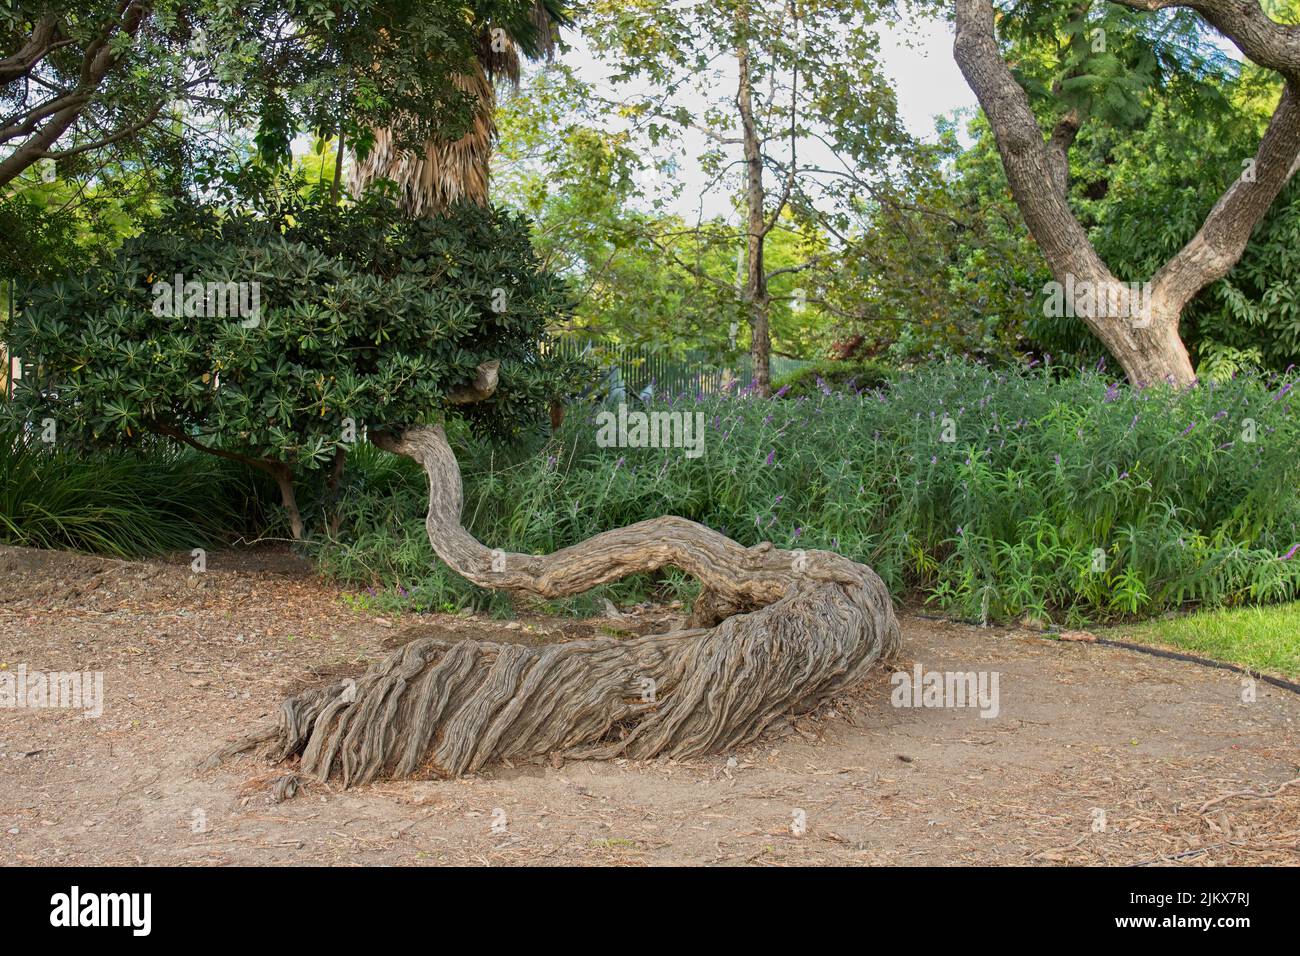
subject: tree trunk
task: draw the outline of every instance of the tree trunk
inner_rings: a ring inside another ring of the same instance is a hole
[[[292,537],[296,542],[303,539],[305,528],[296,499],[292,471],[288,466],[282,465],[274,469],[273,473],[281,494],[283,506],[286,510],[290,523]]]
[[[1167,305],[1152,305],[1142,316],[1127,316],[1116,321],[1103,321],[1084,315],[1084,320],[1117,360],[1131,384],[1141,387],[1163,384],[1185,387],[1195,383],[1196,377],[1188,352],[1179,334],[1179,311]]]
[[[1178,331],[1181,312],[1203,288],[1226,275],[1239,259],[1254,228],[1300,165],[1300,97],[1295,90],[1300,74],[1300,38],[1295,27],[1276,24],[1255,5],[1213,0],[1195,4],[1195,9],[1259,63],[1281,71],[1285,79],[1282,94],[1248,171],[1231,183],[1207,215],[1197,234],[1144,284],[1145,309],[1132,309],[1126,287],[1106,267],[1068,203],[1068,152],[1079,129],[1079,115],[1069,110],[1046,141],[1025,93],[1003,59],[995,33],[995,11],[991,0],[956,0],[955,58],[989,121],[1014,199],[1055,280],[1065,287],[1113,294],[1075,303],[1075,312],[1110,350],[1135,386],[1170,383],[1180,387],[1195,383],[1194,371]],[[1186,4],[1149,0],[1119,0],[1126,5],[1148,10]]]
[[[339,504],[339,491],[346,464],[346,453],[342,448],[336,449],[331,468],[325,482],[325,501],[324,516],[326,524],[327,532],[331,538],[336,538],[341,521],[342,513]]]
[[[753,110],[753,93],[748,40],[744,32],[748,27],[748,11],[743,8],[738,16],[741,32],[736,53],[739,77],[737,104],[740,114],[746,173],[746,280],[743,298],[748,310],[751,328],[751,353],[753,369],[753,390],[762,397],[770,396],[770,357],[771,347],[769,321],[770,299],[768,292],[764,262],[764,245],[767,231],[764,213],[766,195],[763,179],[762,149]]]
[[[474,100],[473,124],[465,135],[456,141],[430,139],[419,152],[398,149],[393,130],[384,128],[375,129],[372,147],[364,158],[354,157],[349,167],[348,184],[350,195],[361,196],[375,180],[390,179],[397,185],[399,205],[410,218],[431,218],[439,215],[459,201],[485,206],[488,202],[490,153],[497,131],[494,115],[496,95],[491,81],[482,64],[476,62],[471,71],[451,77],[455,86]]]
[[[767,543],[747,549],[701,524],[666,516],[604,533],[545,557],[492,550],[477,542],[460,524],[463,497],[459,468],[441,427],[417,427],[397,439],[371,436],[378,445],[421,462],[431,482],[427,530],[435,552],[455,571],[478,585],[549,599],[576,594],[628,575],[674,566],[694,575],[704,587],[691,621],[671,632],[627,639],[601,638],[537,647],[469,640],[419,639],[392,653],[358,678],[307,691],[284,702],[278,726],[255,733],[214,755],[211,762],[271,740],[274,760],[302,755],[298,773],[349,784],[420,774],[451,776],[474,772],[489,762],[537,758],[556,753],[579,758],[694,756],[745,745],[783,714],[805,712],[862,679],[874,662],[894,656],[900,632],[886,587],[870,569],[829,551],[781,551]],[[290,773],[280,783],[280,795],[291,795],[300,776]]]
[[[338,128],[335,163],[330,191],[331,197],[331,203],[337,205],[340,201],[345,147],[345,129],[341,118]]]

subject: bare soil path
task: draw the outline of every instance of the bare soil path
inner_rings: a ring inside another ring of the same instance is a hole
[[[976,628],[903,615],[903,670],[999,672],[999,714],[985,719],[976,708],[901,708],[890,706],[890,673],[881,669],[856,692],[736,753],[702,761],[586,762],[500,767],[472,779],[391,782],[340,793],[318,786],[283,804],[267,802],[268,766],[247,756],[203,774],[193,768],[215,746],[272,717],[284,695],[311,682],[358,673],[383,652],[430,629],[501,640],[566,640],[586,636],[608,624],[537,617],[514,623],[442,614],[391,619],[357,610],[282,552],[212,554],[205,575],[190,574],[187,560],[137,563],[0,546],[0,671],[103,671],[105,699],[102,717],[89,719],[70,709],[0,709],[0,858],[10,864],[889,864],[1300,864],[1300,785],[1281,786],[1300,775],[1300,697],[1259,682],[1254,702],[1243,702],[1240,675],[1108,648],[1058,642],[1024,630]],[[650,608],[644,619],[674,613]]]

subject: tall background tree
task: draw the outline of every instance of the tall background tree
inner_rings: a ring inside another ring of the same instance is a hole
[[[607,107],[652,152],[660,153],[662,171],[698,163],[705,178],[700,208],[717,192],[730,197],[735,222],[729,224],[704,216],[694,226],[665,220],[663,232],[647,232],[644,239],[682,268],[721,290],[738,287],[741,313],[749,328],[754,387],[761,395],[769,391],[773,308],[778,299],[818,304],[827,300],[819,291],[841,269],[846,251],[860,242],[865,214],[889,198],[913,145],[899,122],[893,95],[878,61],[878,30],[885,8],[863,0],[835,3],[782,0],[733,0],[663,4],[642,0],[597,0],[582,7],[586,42],[611,70]],[[715,248],[726,243],[741,260],[736,277],[717,275],[681,253],[681,233],[694,228],[691,245]],[[803,254],[774,265],[768,254],[781,233],[790,239],[786,249]],[[694,139],[704,143],[699,156],[687,156],[684,144]],[[679,177],[673,186],[679,200],[685,185]],[[773,295],[773,283],[779,280],[784,296]]]
[[[1293,88],[1300,66],[1300,45],[1293,28],[1274,21],[1254,2],[1171,3],[1164,0],[1124,0],[1123,6],[1150,13],[1149,17],[1091,2],[1031,4],[1003,20],[1022,35],[1058,36],[1050,83],[1030,87],[1038,96],[1046,123],[1035,113],[1033,100],[1006,62],[996,31],[998,17],[992,0],[957,0],[955,55],[991,126],[1013,196],[1056,281],[1077,293],[1070,305],[1116,358],[1134,384],[1191,384],[1196,374],[1179,330],[1183,311],[1205,286],[1226,276],[1240,258],[1254,230],[1294,172],[1300,155],[1300,111]],[[1258,64],[1278,73],[1283,81],[1277,105],[1257,147],[1210,208],[1196,233],[1149,276],[1149,293],[1138,295],[1106,265],[1070,204],[1070,152],[1081,130],[1094,116],[1102,121],[1140,105],[1146,89],[1179,82],[1205,68],[1208,59],[1201,20],[1175,8],[1192,9]]]

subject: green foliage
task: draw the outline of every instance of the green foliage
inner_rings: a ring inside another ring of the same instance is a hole
[[[33,167],[13,181],[0,198],[0,280],[14,280],[20,285],[48,281],[80,267],[117,248],[124,239],[136,231],[138,218],[157,211],[157,195],[146,177],[129,177],[122,168],[103,164],[85,182],[56,176],[46,183]],[[7,307],[9,289],[3,289]]]
[[[1081,127],[1070,151],[1070,204],[1103,259],[1122,281],[1145,282],[1194,235],[1221,194],[1244,171],[1277,102],[1280,86],[1276,76],[1225,56],[1203,21],[1189,11],[1136,12],[1111,4],[1091,6],[1053,2],[999,4],[998,28],[1005,54],[1047,134],[1070,110]],[[838,307],[842,314],[858,313],[863,321],[848,320],[893,362],[905,364],[930,355],[968,355],[999,363],[1032,352],[1090,365],[1105,352],[1079,318],[1044,315],[1043,286],[1051,277],[1012,200],[992,133],[981,113],[967,127],[975,142],[963,148],[954,119],[939,123],[940,141],[930,165],[920,163],[903,209],[883,204],[871,220],[863,280]],[[1220,377],[1257,364],[1277,371],[1300,361],[1300,318],[1290,277],[1300,265],[1300,190],[1289,186],[1257,229],[1238,266],[1224,279],[1209,286],[1184,310],[1180,332],[1199,369]]]
[[[51,549],[63,548],[126,557],[138,557],[211,546],[234,533],[246,531],[261,514],[261,498],[266,489],[249,476],[246,469],[191,451],[178,452],[156,443],[143,454],[119,451],[88,453],[45,443],[30,431],[10,424],[0,429],[0,540],[10,544]]]
[[[547,45],[534,14],[539,0],[478,0],[457,4],[430,4],[400,0],[262,0],[234,5],[226,0],[156,0],[138,5],[110,0],[16,0],[0,9],[0,53],[16,70],[0,91],[7,118],[0,123],[12,144],[38,157],[45,125],[38,121],[62,110],[70,111],[70,129],[59,141],[59,153],[86,155],[112,144],[156,144],[167,138],[167,125],[186,108],[250,127],[262,158],[287,163],[293,136],[302,131],[345,133],[348,141],[366,149],[376,126],[392,129],[402,146],[417,146],[432,134],[458,139],[470,126],[476,104],[452,79],[468,69],[491,27],[503,28],[527,56]],[[39,24],[51,24],[48,49],[27,50]],[[568,22],[558,1],[540,0],[555,22]]]
[[[837,392],[859,392],[887,385],[896,372],[886,364],[873,361],[837,361],[827,360],[810,364],[774,380],[772,386],[776,396],[792,399],[811,397],[817,394],[831,394]]]
[[[667,513],[693,518],[751,546],[768,539],[785,548],[829,548],[871,565],[897,594],[916,588],[950,612],[979,620],[1058,615],[1070,622],[1149,615],[1184,606],[1275,602],[1300,597],[1300,500],[1294,492],[1300,466],[1294,457],[1300,423],[1288,383],[1245,377],[1180,393],[1127,390],[1100,373],[1001,372],[952,362],[901,375],[886,391],[837,393],[796,400],[712,399],[675,407],[706,416],[705,454],[691,460],[675,449],[597,448],[593,422],[572,414],[557,438],[537,455],[504,462],[480,442],[459,441],[466,482],[465,522],[481,540],[495,547],[540,554],[584,540],[594,532]],[[405,469],[373,488],[354,484],[350,506],[355,522],[348,567],[369,584],[415,586],[430,555],[423,539],[424,481],[415,470]],[[412,560],[392,561],[394,541]],[[339,567],[339,558],[326,554],[326,567]]]
[[[720,358],[738,351],[731,343],[733,322],[743,331],[746,312],[737,281],[737,258],[745,237],[720,216],[694,222],[665,210],[665,194],[681,188],[679,163],[656,157],[636,136],[611,119],[613,108],[564,64],[555,63],[531,77],[527,93],[505,99],[497,113],[502,136],[494,162],[494,198],[537,221],[536,247],[546,263],[570,279],[578,295],[571,328],[624,344],[648,346],[680,356],[690,350],[706,351]],[[837,275],[834,256],[822,262],[830,236],[813,221],[796,221],[787,211],[765,241],[765,267],[776,274],[771,283],[770,325],[774,349],[785,354],[813,354],[827,344],[830,313],[819,306],[816,295]],[[746,347],[740,330],[738,348]]]
[[[609,68],[612,93],[580,80],[575,70],[556,65],[535,78],[526,95],[507,103],[501,117],[504,174],[496,180],[505,198],[539,219],[542,247],[582,292],[574,324],[623,343],[726,354],[745,349],[754,308],[744,301],[738,255],[747,243],[744,172],[736,91],[740,49],[756,96],[754,143],[763,155],[763,215],[772,225],[760,237],[773,352],[804,357],[825,353],[836,314],[860,315],[854,304],[881,265],[861,249],[863,225],[877,204],[893,203],[909,177],[914,145],[898,117],[894,95],[878,60],[878,30],[886,9],[864,0],[793,5],[775,0],[701,0],[670,4],[637,0],[596,0],[583,5],[577,23],[591,52]],[[692,179],[682,167],[697,166],[702,178],[699,195],[686,195]]]
[[[998,20],[998,32],[1011,48],[1014,75],[1037,108],[1063,113],[1072,109],[1082,123],[1096,122],[1117,129],[1138,127],[1156,103],[1175,101],[1184,113],[1208,115],[1222,110],[1222,92],[1208,81],[1233,76],[1238,65],[1213,42],[1218,35],[1197,15],[1187,10],[1137,11],[1115,4],[1081,4],[1067,0],[1037,0],[1008,3]]]
[[[472,381],[481,362],[500,360],[499,387],[489,400],[462,407],[481,433],[503,441],[541,428],[548,401],[576,389],[584,370],[577,362],[553,362],[541,350],[545,329],[565,314],[568,293],[561,281],[538,265],[524,220],[502,211],[467,207],[437,219],[408,221],[380,194],[343,208],[302,192],[267,188],[254,205],[260,209],[175,206],[102,266],[31,291],[5,339],[30,368],[15,411],[30,421],[54,417],[61,439],[126,445],[149,433],[179,436],[272,470],[319,467],[352,447],[364,428],[384,430],[434,419],[447,412],[449,392]],[[210,290],[231,291],[227,283],[242,283],[238,313]],[[179,313],[173,296],[178,274],[184,287]]]
[[[1289,603],[1275,606],[1220,609],[1147,622],[1137,627],[1117,628],[1104,636],[1112,639],[1169,646],[1181,651],[1241,665],[1252,670],[1279,673],[1294,680],[1300,676],[1300,604]]]
[[[1204,23],[1188,11],[1137,13],[1112,4],[1089,7],[1053,2],[1011,5],[998,24],[1008,54],[1046,132],[1071,108],[1082,125],[1070,152],[1071,205],[1103,259],[1121,281],[1145,282],[1194,236],[1217,199],[1245,171],[1279,97],[1278,77],[1223,55]],[[1051,278],[1011,199],[990,129],[982,116],[969,125],[976,142],[953,154],[952,172],[927,208],[951,208],[964,225],[938,247],[949,249],[953,296],[940,314],[953,331],[966,331],[964,344],[949,337],[943,349],[1005,359],[1008,351],[1045,353],[1090,364],[1105,351],[1078,318],[1044,316],[1042,285]],[[1300,313],[1290,277],[1300,265],[1300,189],[1287,187],[1257,229],[1239,263],[1227,277],[1208,286],[1183,312],[1180,333],[1200,371],[1219,378],[1254,365],[1280,370],[1300,361]],[[883,288],[903,293],[931,282],[902,271],[882,279]],[[973,286],[980,296],[972,316],[972,298],[961,291]]]

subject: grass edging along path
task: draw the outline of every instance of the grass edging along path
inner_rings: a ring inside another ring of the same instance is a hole
[[[1109,640],[1119,640],[1164,647],[1240,666],[1250,670],[1275,674],[1293,681],[1300,678],[1300,601],[1285,604],[1204,611],[1187,615],[1104,629],[1097,634]]]

